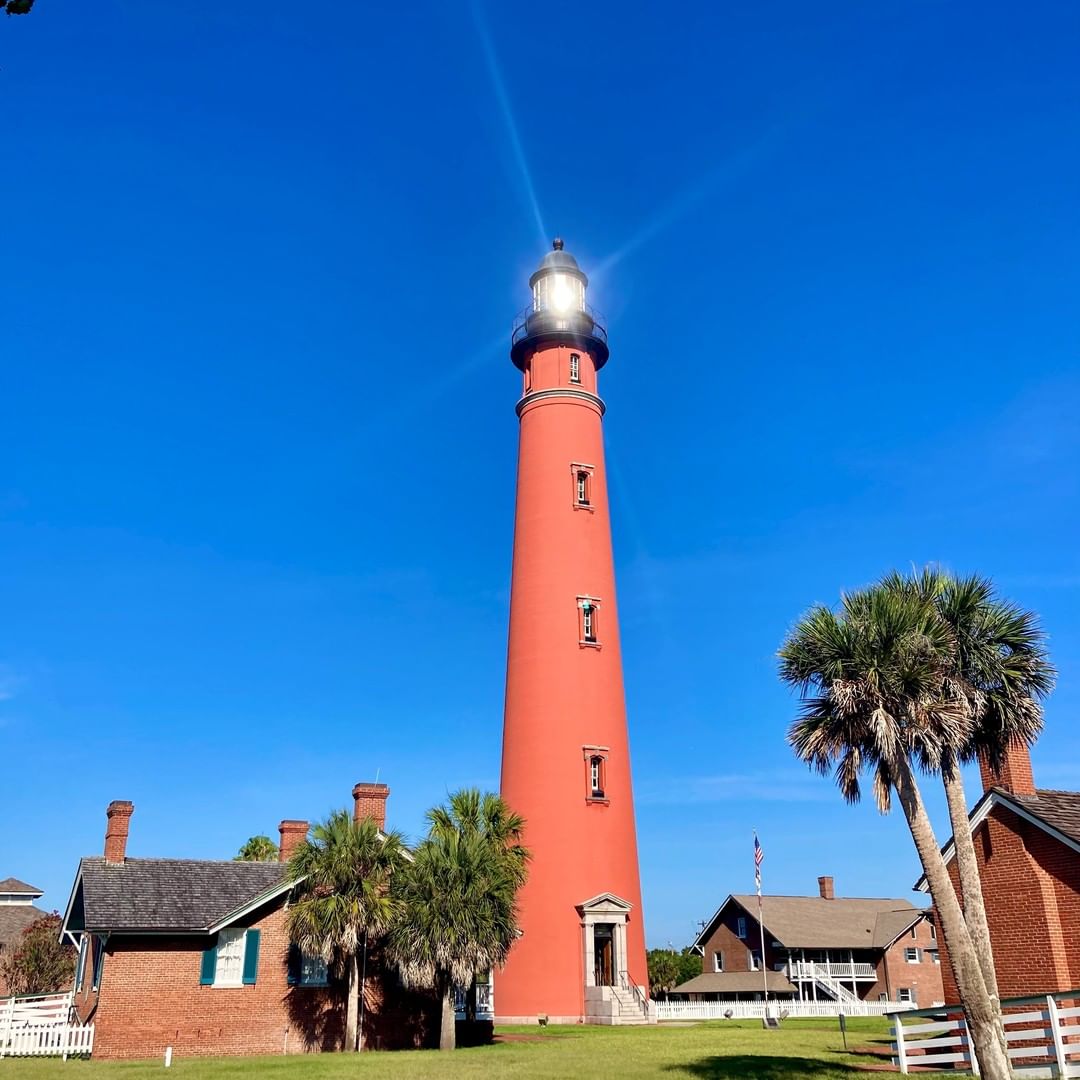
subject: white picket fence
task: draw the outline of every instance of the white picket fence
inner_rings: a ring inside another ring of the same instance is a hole
[[[783,1001],[768,1002],[768,1016],[789,1018],[836,1017],[842,1014],[848,1017],[880,1016],[914,1008],[907,1003],[870,1001],[848,1002],[822,1001]],[[765,1016],[765,1002],[713,1001],[684,1001],[656,1000],[655,1004],[658,1021],[675,1020],[759,1019]]]
[[[1005,1032],[1014,1073],[1019,1077],[1046,1078],[1080,1078],[1080,990],[1043,996],[1003,1000]],[[966,1021],[957,1009],[918,1010],[894,1019],[894,1061],[905,1075],[912,1067],[921,1068],[944,1065],[953,1070],[979,1074]]]
[[[0,999],[0,1058],[7,1056],[49,1056],[66,1058],[70,1056],[89,1056],[93,1048],[94,1026],[72,1023],[72,994],[64,994],[25,996]]]

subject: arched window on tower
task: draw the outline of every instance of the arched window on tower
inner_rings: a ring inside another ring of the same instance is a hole
[[[594,744],[587,744],[582,747],[585,770],[585,797],[587,802],[609,804],[609,799],[607,793],[608,782],[607,771],[608,747]]]
[[[580,373],[580,355],[576,353],[571,353],[569,359],[569,381],[572,383],[580,384],[581,380]]]

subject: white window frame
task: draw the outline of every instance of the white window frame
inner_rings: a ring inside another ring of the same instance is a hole
[[[905,962],[909,964],[917,964],[921,962],[921,950],[917,947],[905,947],[904,954]]]
[[[740,940],[747,940],[747,921],[745,916],[740,916],[737,920],[736,930],[737,936]]]
[[[571,353],[569,359],[569,382],[576,384],[581,384],[580,369],[580,355],[576,353]]]
[[[910,987],[899,987],[897,990],[897,998],[898,1002],[903,1003],[917,1004],[914,994],[914,989]]]
[[[724,969],[723,956],[723,951],[714,951],[713,956],[713,969],[715,973],[723,973]]]
[[[579,469],[576,473],[575,486],[576,486],[575,495],[577,506],[591,506],[589,487],[589,482],[590,476],[589,472],[583,469]]]
[[[603,798],[605,793],[604,780],[604,759],[602,755],[595,754],[590,757],[589,763],[590,777],[590,797],[595,798]]]
[[[215,962],[214,986],[232,988],[242,986],[247,934],[246,928],[229,928],[218,931]]]
[[[762,971],[764,964],[764,959],[759,956],[759,950],[747,949],[748,959],[748,971],[757,972]]]
[[[89,946],[89,935],[85,931],[80,937],[75,982],[75,987],[77,991],[82,989],[83,983],[85,978],[87,957]]]
[[[577,599],[577,605],[579,609],[579,645],[596,648],[600,647],[600,643],[597,628],[597,613],[602,602],[597,598],[586,595],[579,595]]]

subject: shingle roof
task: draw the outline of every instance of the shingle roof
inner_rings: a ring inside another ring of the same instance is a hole
[[[49,913],[32,905],[12,904],[10,905],[0,905],[0,948],[8,948],[14,944],[29,925]]]
[[[709,992],[732,993],[752,993],[761,991],[763,983],[762,972],[710,972],[701,974],[674,988],[671,993],[698,993]],[[781,972],[767,971],[768,990],[773,993],[797,993],[796,988]]]
[[[43,891],[13,877],[9,877],[0,881],[0,893],[9,894],[25,894],[33,896],[39,896],[43,895]]]
[[[1035,796],[1021,796],[996,788],[1008,798],[1014,800],[1053,828],[1080,844],[1080,792],[1045,789],[1037,789]]]
[[[763,921],[768,933],[786,948],[866,948],[883,947],[927,910],[915,907],[906,900],[891,898],[845,898],[825,899],[818,897],[781,896],[763,896],[762,901]],[[756,915],[758,898],[754,895],[734,895],[733,899],[752,914]]]
[[[101,856],[81,860],[82,892],[85,930],[124,931],[142,930],[187,932],[205,930],[284,881],[286,866],[277,862],[211,861],[172,859],[127,859],[121,865],[107,865]]]

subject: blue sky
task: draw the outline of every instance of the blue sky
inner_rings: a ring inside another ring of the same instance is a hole
[[[1080,396],[1077,245],[1080,240],[1080,8],[1067,4],[886,3],[825,9],[798,4],[396,4],[39,0],[31,17],[0,20],[5,175],[0,420],[0,739],[7,817],[0,869],[47,889],[46,903],[63,907],[79,854],[99,852],[108,800],[135,800],[130,854],[227,858],[247,836],[347,803],[352,782],[377,775],[391,785],[391,821],[416,836],[424,809],[459,785],[497,786],[512,526],[518,380],[507,354],[510,324],[549,236],[560,231],[593,279],[590,298],[608,317],[613,354],[602,378],[648,942],[685,944],[727,892],[752,889],[751,828],[762,834],[766,890],[805,894],[828,872],[843,895],[907,895],[918,869],[902,820],[843,805],[832,786],[796,765],[783,740],[796,703],[775,677],[775,648],[801,611],[893,568],[931,560],[992,575],[1008,595],[1041,612],[1061,675],[1034,758],[1040,785],[1078,788]]]

